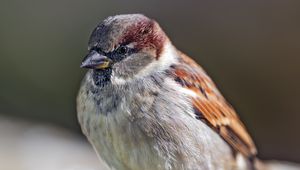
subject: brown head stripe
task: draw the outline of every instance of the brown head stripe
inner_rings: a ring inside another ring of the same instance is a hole
[[[156,22],[152,20],[142,20],[133,25],[128,27],[124,34],[121,38],[119,42],[121,43],[119,44],[125,44],[133,42],[137,42],[136,43],[135,49],[136,48],[139,50],[146,47],[151,47],[156,49],[156,57],[159,58],[161,52],[163,47],[163,44],[165,40],[166,39],[164,34],[161,30]]]

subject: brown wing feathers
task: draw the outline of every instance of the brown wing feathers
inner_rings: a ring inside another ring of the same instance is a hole
[[[184,87],[195,92],[197,94],[197,98],[193,98],[193,103],[196,113],[198,117],[204,121],[217,132],[220,134],[220,135],[235,151],[240,152],[244,155],[248,157],[252,157],[256,155],[256,149],[254,144],[251,138],[246,131],[244,126],[239,119],[234,110],[226,101],[217,89],[215,85],[200,66],[195,62],[187,56],[179,52],[181,58],[179,64],[173,67],[174,71],[175,80]]]

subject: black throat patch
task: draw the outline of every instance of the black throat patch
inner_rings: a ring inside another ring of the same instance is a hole
[[[93,70],[92,76],[93,78],[93,82],[94,80],[95,85],[100,86],[104,86],[109,83],[111,79],[112,69],[110,68],[106,69],[103,70],[101,69],[97,70]]]

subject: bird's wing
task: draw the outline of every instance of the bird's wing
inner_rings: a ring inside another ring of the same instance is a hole
[[[197,118],[203,121],[214,130],[237,152],[241,153],[247,157],[251,157],[255,156],[257,152],[254,144],[251,138],[245,129],[244,125],[240,120],[236,113],[229,103],[225,100],[218,90],[215,85],[200,66],[197,63],[187,56],[180,52],[179,51],[181,61],[176,65],[172,67],[172,72],[174,76],[175,81],[177,82],[185,88],[193,91],[197,96],[192,96],[193,106],[194,106],[196,118]]]

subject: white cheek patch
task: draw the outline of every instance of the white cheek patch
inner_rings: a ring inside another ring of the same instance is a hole
[[[159,60],[158,60],[160,64],[162,70],[165,70],[166,69],[173,64],[178,62],[178,56],[177,51],[173,45],[172,46],[171,42],[167,42],[167,44],[165,45],[160,57],[159,56]]]
[[[130,82],[130,79],[125,79],[114,75],[114,71],[111,76],[111,80],[112,84],[116,84],[121,85],[127,84],[125,83],[129,80]]]
[[[171,43],[172,42],[167,42],[164,47],[162,52],[158,60],[155,60],[153,61],[144,68],[137,74],[133,77],[136,78],[142,78],[154,72],[162,72],[167,69],[173,64],[177,62],[178,62],[177,57],[177,52],[175,48]],[[112,83],[117,84],[124,84],[133,80],[133,78],[126,78],[126,79],[119,77],[115,76],[113,72],[112,74],[112,78],[111,79]],[[129,44],[132,45],[134,44]]]
[[[156,60],[151,63],[142,70],[134,77],[139,78],[140,78],[148,75],[154,72],[158,72],[163,71],[167,69],[173,64],[177,62],[177,55],[176,50],[171,43],[172,42],[167,42],[163,49],[161,54],[158,60]]]

